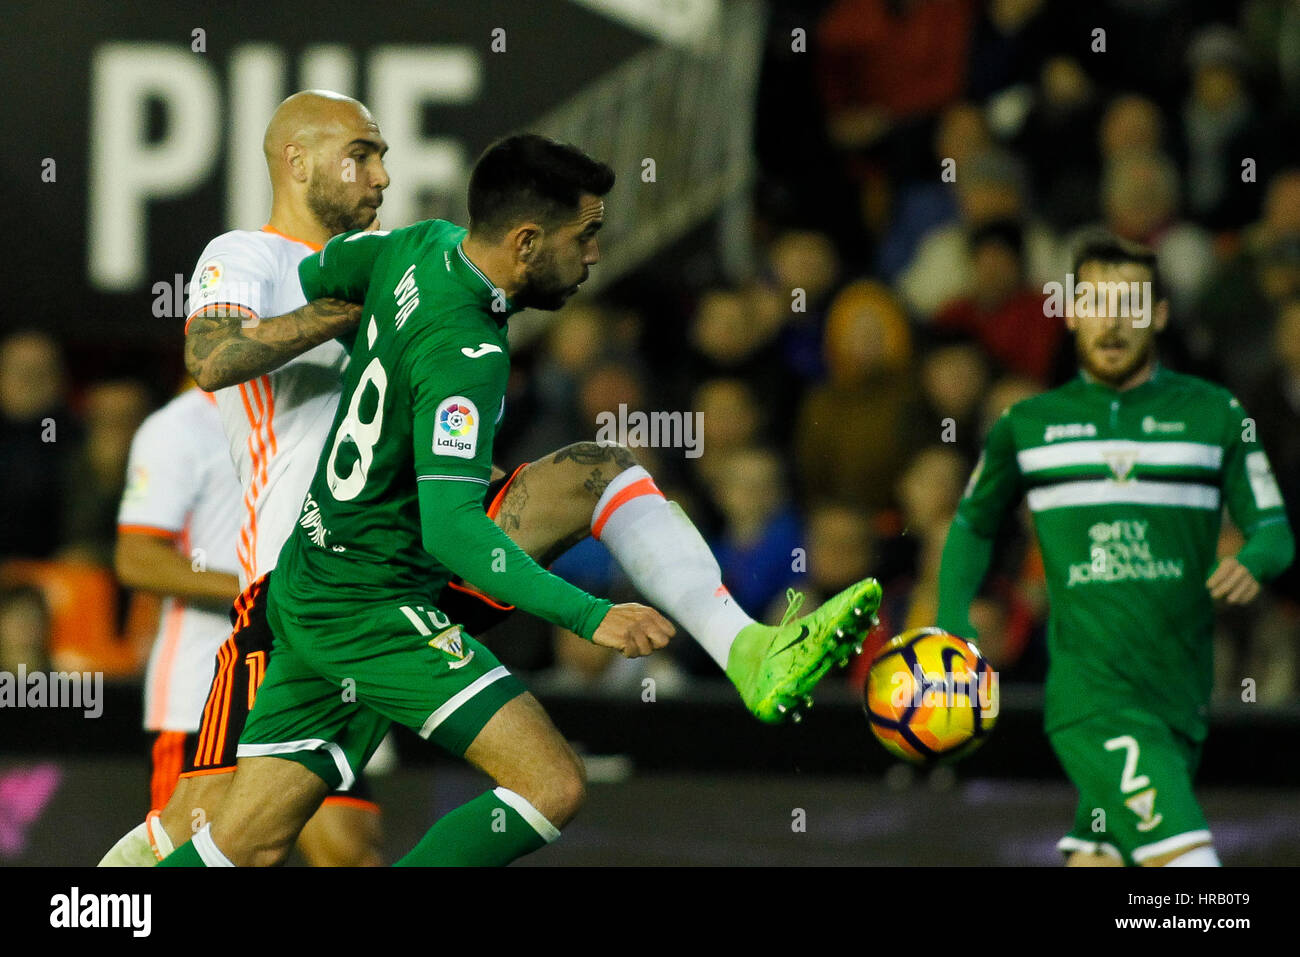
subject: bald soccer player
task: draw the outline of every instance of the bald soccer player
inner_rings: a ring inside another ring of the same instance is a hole
[[[100,862],[106,866],[151,866],[207,819],[224,796],[235,761],[235,746],[270,654],[271,636],[265,625],[261,599],[280,550],[294,524],[336,407],[348,349],[335,338],[354,331],[360,308],[338,301],[305,302],[298,276],[297,265],[338,233],[373,226],[389,180],[382,159],[388,147],[368,109],[354,99],[324,91],[304,91],[290,96],[275,110],[263,142],[273,193],[271,216],[260,231],[229,231],[207,244],[191,282],[185,344],[186,364],[201,388],[214,392],[223,428],[242,488],[241,525],[236,546],[240,592],[231,614],[234,630],[217,655],[195,750],[188,753],[176,790],[164,808],[155,809]],[[338,866],[379,864],[380,821],[377,806],[366,797],[363,783],[349,792],[330,796],[303,832],[299,847],[312,864]]]

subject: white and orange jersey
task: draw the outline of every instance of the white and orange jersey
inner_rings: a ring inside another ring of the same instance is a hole
[[[340,343],[330,340],[294,358],[269,374],[216,392],[218,410],[243,490],[243,519],[238,541],[239,575],[244,587],[274,568],[280,550],[297,519],[335,414],[348,353]],[[298,276],[298,263],[320,246],[290,238],[266,226],[260,231],[229,231],[207,245],[191,282],[187,321],[206,306],[223,305],[236,309],[249,322],[290,312],[306,304]]]
[[[129,457],[127,483],[118,514],[119,531],[155,535],[169,540],[198,568],[235,574],[237,567],[236,546],[242,511],[240,488],[231,470],[219,414],[212,395],[192,388],[147,417],[133,438]],[[218,648],[231,633],[228,612],[194,607],[170,596],[163,601],[158,633],[153,645],[146,672],[145,723],[146,730],[191,732],[198,730]]]

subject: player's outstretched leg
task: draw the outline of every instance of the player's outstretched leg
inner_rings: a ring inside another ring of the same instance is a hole
[[[508,486],[493,517],[515,542],[544,564],[589,534],[603,542],[647,601],[675,619],[727,673],[749,709],[762,721],[777,722],[798,715],[798,708],[810,703],[815,684],[834,664],[846,662],[874,622],[882,593],[876,580],[868,578],[835,597],[811,614],[774,628],[756,623],[734,600],[723,585],[719,565],[700,533],[676,503],[666,501],[649,474],[625,447],[582,441],[525,466]],[[491,582],[474,583],[491,594]]]

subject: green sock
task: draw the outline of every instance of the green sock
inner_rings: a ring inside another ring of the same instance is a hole
[[[413,850],[394,864],[399,867],[426,866],[503,866],[542,847],[559,836],[559,831],[523,798],[503,787],[478,797],[446,814],[430,829]]]
[[[155,865],[159,867],[207,867],[194,845],[192,839],[178,847],[162,861]]]

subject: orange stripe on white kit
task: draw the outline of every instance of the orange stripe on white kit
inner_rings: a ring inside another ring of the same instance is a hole
[[[635,470],[629,469],[622,473],[611,484],[597,506],[597,513],[593,518],[592,537],[599,540],[605,526],[615,511],[632,500],[647,495],[664,499],[663,495],[650,476],[638,467],[643,477],[628,474]],[[617,481],[627,475],[629,480],[621,487],[616,487]]]
[[[242,523],[237,541],[238,564],[242,588],[274,568],[283,544],[295,526],[322,448],[326,445],[341,391],[341,379],[349,357],[341,344],[331,339],[293,358],[268,373],[215,393],[228,446],[242,489]],[[321,247],[286,235],[269,224],[259,231],[232,231],[210,242],[195,274],[216,277],[203,294],[214,300],[246,290],[249,298],[244,303],[266,319],[291,313],[306,304],[297,271],[299,263]]]

